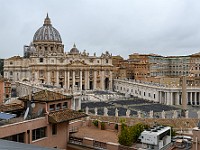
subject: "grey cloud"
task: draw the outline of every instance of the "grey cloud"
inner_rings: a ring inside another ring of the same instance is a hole
[[[156,53],[162,55],[186,55],[198,52],[200,48],[200,31],[199,27],[200,23],[200,12],[199,8],[200,2],[197,0],[150,0],[94,0],[67,0],[61,0],[57,1],[53,0],[22,0],[14,1],[8,0],[6,1],[0,0],[1,3],[0,8],[1,9],[0,18],[1,21],[0,28],[1,37],[0,35],[0,57],[3,58],[10,57],[14,55],[22,55],[23,51],[23,45],[30,43],[36,30],[43,25],[42,24],[47,12],[48,12],[54,26],[60,33],[65,47],[65,51],[68,51],[72,46],[75,41],[78,48],[82,51],[85,49],[92,54],[96,51],[98,55],[107,50],[116,55],[121,55],[125,57],[134,52],[145,53]]]

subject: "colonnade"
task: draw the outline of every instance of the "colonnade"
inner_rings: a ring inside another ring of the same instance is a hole
[[[133,96],[134,96],[148,100],[152,101],[157,102],[168,105],[182,105],[182,88],[181,86],[177,87],[166,87],[158,85],[155,85],[143,84],[125,80],[114,79],[114,90],[119,92],[122,93],[128,93]],[[187,87],[186,94],[186,101],[188,105],[200,105],[200,87],[196,87],[192,88],[193,87]]]
[[[164,104],[171,105],[182,105],[182,92],[172,92],[164,91],[160,91],[159,94],[159,102]],[[200,105],[200,92],[196,91],[191,91],[190,93],[190,91],[186,93],[187,97],[186,95],[187,104],[192,105]]]
[[[100,71],[87,69],[82,69],[78,68],[80,69],[64,70],[62,71],[62,75],[59,70],[53,71],[45,71],[47,72],[42,75],[43,76],[39,75],[39,71],[36,71],[32,74],[34,74],[34,78],[33,76],[35,82],[45,83],[48,85],[53,85],[62,87],[68,89],[77,90],[93,90],[97,89],[104,90],[112,90],[112,71],[108,71],[108,74],[105,74],[106,71],[104,70],[98,70]],[[54,72],[53,74],[51,73]]]

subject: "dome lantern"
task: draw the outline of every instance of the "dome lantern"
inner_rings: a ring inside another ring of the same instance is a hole
[[[44,21],[44,24],[42,25],[51,25],[51,21],[48,15],[48,12],[47,15]]]

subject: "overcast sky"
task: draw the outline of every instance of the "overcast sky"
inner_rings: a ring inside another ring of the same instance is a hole
[[[114,55],[120,55],[127,58],[129,54],[136,53],[156,53],[164,56],[181,55],[186,55],[199,52],[200,50],[200,0],[0,0],[0,58],[7,58],[16,55],[23,55],[23,45],[29,45],[33,38],[34,34],[43,24],[47,11],[54,27],[58,30],[61,35],[61,37],[67,53],[72,47],[74,42],[76,43],[77,47],[80,51],[87,50],[92,56],[95,51],[99,55],[103,52],[108,51]]]

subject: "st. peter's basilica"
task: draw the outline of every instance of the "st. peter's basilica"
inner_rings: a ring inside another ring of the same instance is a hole
[[[14,56],[5,60],[4,63],[4,77],[9,79],[14,82],[15,81],[29,81],[37,84],[42,83],[67,89],[91,90],[95,89],[104,90],[112,90],[112,56],[107,52],[101,54],[101,56],[96,56],[95,52],[91,55],[85,51],[81,52],[77,49],[76,45],[74,44],[72,49],[68,52],[64,52],[64,45],[61,38],[60,33],[52,26],[50,18],[47,13],[43,26],[36,31],[34,35],[33,40],[29,46],[24,46],[24,57]]]

